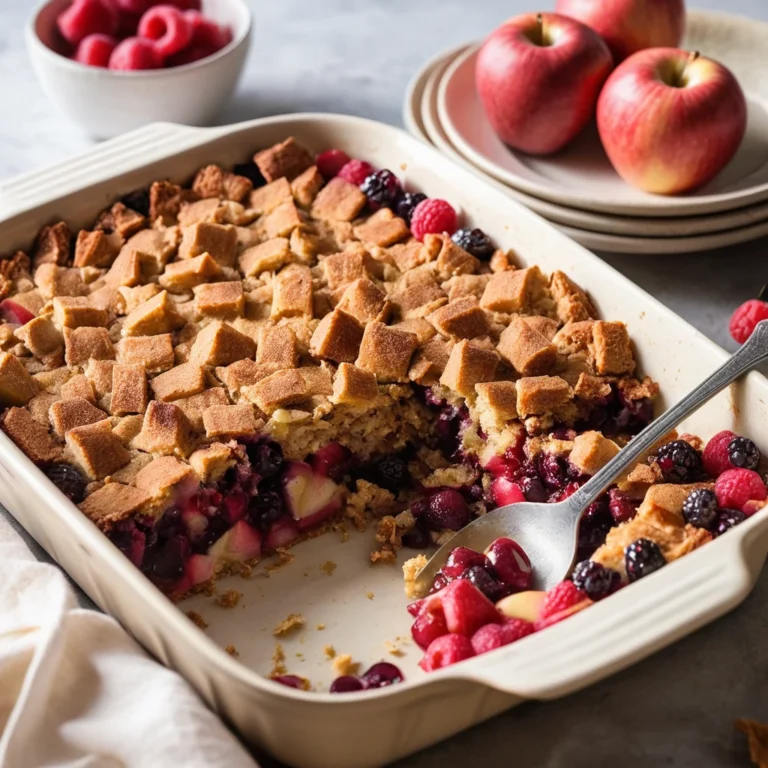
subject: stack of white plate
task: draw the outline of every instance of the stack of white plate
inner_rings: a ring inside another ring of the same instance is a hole
[[[594,124],[563,151],[552,157],[533,157],[511,150],[495,135],[480,105],[473,81],[478,44],[460,46],[435,57],[418,72],[408,88],[403,115],[408,130],[469,168],[502,185],[509,195],[550,220],[575,240],[592,249],[626,253],[670,254],[707,250],[752,240],[768,235],[768,82],[765,65],[768,24],[724,14],[690,11],[684,47],[724,63],[734,72],[745,92],[749,108],[747,135],[735,158],[710,185],[686,195],[669,197],[647,194],[624,183],[614,171],[603,150]]]

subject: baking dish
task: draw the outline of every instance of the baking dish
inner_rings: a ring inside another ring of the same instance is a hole
[[[364,767],[384,764],[479,722],[527,698],[551,699],[570,693],[636,661],[733,608],[749,593],[768,552],[768,516],[757,515],[723,537],[562,623],[515,644],[428,676],[417,672],[418,651],[402,641],[410,623],[398,569],[366,566],[371,534],[354,534],[344,545],[332,533],[298,546],[296,561],[265,578],[233,579],[218,585],[243,592],[239,605],[226,611],[202,595],[175,607],[72,505],[43,476],[4,435],[0,434],[0,500],[103,609],[117,617],[153,654],[183,674],[209,703],[245,737],[293,766]],[[206,162],[233,163],[292,134],[312,150],[337,146],[378,166],[396,169],[413,188],[451,200],[471,223],[482,227],[504,248],[515,248],[523,262],[539,264],[544,270],[562,269],[590,292],[603,317],[627,322],[643,371],[657,380],[668,403],[678,398],[721,362],[726,354],[649,296],[543,220],[438,153],[395,128],[356,118],[324,115],[292,115],[208,130],[157,124],[105,144],[62,165],[15,180],[0,190],[0,241],[5,252],[27,245],[41,226],[57,216],[83,227],[111,200],[156,178],[185,179]],[[396,660],[408,682],[380,690],[340,696],[296,691],[265,680],[275,643],[270,629],[294,610],[305,615],[306,629],[282,640],[289,669],[322,684],[332,675],[321,648],[327,643],[365,663],[386,657],[385,639],[400,645],[406,655]],[[767,451],[762,427],[768,422],[768,381],[755,373],[714,400],[684,425],[705,438],[726,427],[751,436]],[[184,614],[192,608],[211,625],[202,633]],[[236,660],[221,648],[233,644],[241,655]],[[331,576],[321,566],[330,561],[337,565]]]

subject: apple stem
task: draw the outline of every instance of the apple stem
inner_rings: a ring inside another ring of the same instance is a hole
[[[688,67],[692,64],[698,59],[700,55],[700,51],[694,51],[690,53],[688,58],[680,74],[679,79],[679,87],[683,87],[687,84],[686,73]]]
[[[544,40],[543,23],[543,17],[541,13],[538,13],[537,15],[538,35],[539,39],[538,41],[539,45],[542,45]]]

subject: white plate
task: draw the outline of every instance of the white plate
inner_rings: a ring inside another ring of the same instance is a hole
[[[665,197],[646,193],[623,182],[612,168],[603,150],[594,123],[562,152],[550,157],[535,157],[512,151],[496,136],[481,106],[474,84],[476,47],[457,58],[447,69],[438,89],[438,107],[441,123],[454,146],[477,166],[504,183],[543,199],[591,211],[638,216],[660,216],[698,215],[727,211],[768,200],[768,80],[764,76],[765,42],[768,38],[768,24],[729,15],[690,11],[686,46],[727,64],[738,78],[746,94],[749,109],[747,135],[736,156],[717,178],[704,188],[686,195]]]
[[[534,197],[511,187],[505,187],[510,196],[556,224],[570,227],[569,234],[588,247],[606,248],[602,245],[598,246],[588,233],[636,238],[687,237],[748,227],[768,220],[768,203],[757,204],[730,212],[705,216],[670,218],[633,217],[594,213],[564,206]],[[403,117],[408,130],[419,138],[425,139],[456,160],[480,172],[463,158],[450,143],[441,126],[437,112],[437,85],[448,64],[468,49],[468,44],[447,50],[435,57],[418,72],[411,81],[404,105]],[[619,243],[618,249],[632,248],[632,243]],[[573,230],[587,230],[583,236]],[[634,248],[628,252],[638,252]]]

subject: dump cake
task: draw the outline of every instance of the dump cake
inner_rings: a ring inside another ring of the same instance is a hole
[[[374,563],[392,563],[401,547],[427,548],[496,506],[517,500],[560,501],[585,482],[651,419],[657,384],[638,375],[627,328],[620,322],[600,319],[588,295],[561,271],[549,275],[494,246],[486,232],[460,224],[450,203],[405,189],[396,175],[334,149],[314,156],[290,137],[231,169],[206,165],[185,186],[162,179],[115,202],[87,229],[74,233],[64,221],[46,225],[29,251],[10,254],[0,265],[0,394],[5,432],[138,568],[174,600],[209,585],[216,576],[246,567],[346,521],[360,528],[375,523]],[[696,439],[683,435],[676,446],[660,448],[654,461],[639,466],[588,511],[580,536],[581,557],[625,573],[615,554],[637,539],[654,539],[636,508],[644,503],[666,511],[666,502],[645,492],[685,481],[674,489],[701,487]],[[526,556],[504,542],[489,557],[495,572],[476,561],[452,576],[442,574],[447,588],[456,580],[497,601],[526,589]],[[712,535],[681,526],[677,553],[694,548]],[[746,459],[740,470],[754,473],[749,445],[733,453]]]

